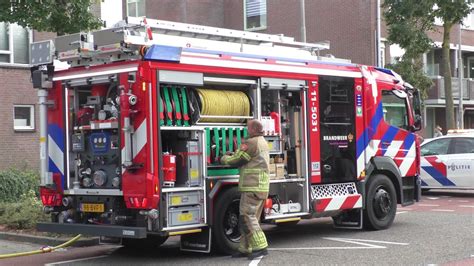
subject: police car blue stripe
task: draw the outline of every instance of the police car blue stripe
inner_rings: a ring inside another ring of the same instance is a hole
[[[426,171],[431,177],[444,186],[456,186],[455,184],[448,179],[441,173],[438,170],[431,166],[422,166],[422,169]]]

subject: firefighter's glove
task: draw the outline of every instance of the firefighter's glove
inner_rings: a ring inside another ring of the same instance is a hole
[[[228,154],[225,154],[227,155],[222,155],[224,156],[220,157],[220,164],[221,164],[225,165],[226,163],[225,164],[226,160],[230,159],[228,158],[232,156]]]

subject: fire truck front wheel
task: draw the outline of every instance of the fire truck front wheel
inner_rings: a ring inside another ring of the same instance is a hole
[[[364,228],[371,230],[380,230],[389,228],[393,222],[396,214],[397,204],[396,192],[393,184],[387,176],[379,174],[376,174],[370,178],[367,184],[366,205],[364,212]]]
[[[239,229],[239,212],[240,194],[238,191],[237,187],[232,187],[221,193],[214,206],[214,217],[213,230],[214,248],[215,246],[219,252],[226,254],[230,254],[238,250],[241,235]]]

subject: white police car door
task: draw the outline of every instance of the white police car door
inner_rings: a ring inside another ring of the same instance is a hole
[[[427,188],[433,188],[455,186],[455,184],[448,179],[447,174],[446,162],[448,162],[449,158],[448,153],[452,139],[450,138],[439,138],[431,141],[423,145],[421,149],[421,173],[422,187]]]
[[[447,178],[458,188],[474,188],[474,176],[472,173],[474,170],[474,138],[464,137],[458,137],[452,139],[449,154],[445,156],[445,162],[447,174]]]

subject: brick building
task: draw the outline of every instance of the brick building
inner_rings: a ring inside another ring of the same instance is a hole
[[[40,33],[25,29],[15,25],[9,25],[0,21],[0,91],[2,96],[0,98],[0,121],[2,121],[0,128],[0,169],[4,169],[13,167],[20,168],[38,169],[38,164],[39,144],[38,140],[39,136],[37,114],[37,95],[31,84],[30,78],[28,45],[33,40],[42,40],[51,38],[52,34]]]
[[[291,36],[301,40],[301,22],[300,0],[200,0],[196,1],[184,0],[123,0],[122,9],[123,16],[145,16],[152,18],[219,27],[254,31]],[[330,41],[330,50],[325,52],[340,58],[350,59],[354,63],[377,65],[376,31],[377,13],[377,0],[350,1],[344,0],[305,0],[306,41],[311,42]],[[427,137],[431,137],[436,123],[445,128],[445,101],[441,62],[441,53],[442,31],[441,24],[438,20],[435,24],[438,31],[429,33],[435,44],[432,50],[424,56],[426,73],[433,79],[434,83],[425,102],[425,128],[423,134]],[[464,117],[465,128],[474,128],[474,14],[470,14],[464,21],[461,31],[462,52],[464,75],[463,83]],[[457,57],[459,33],[459,27],[455,26],[451,33],[451,61],[453,81],[453,95],[456,109],[459,99],[459,82],[457,76],[458,61]],[[386,42],[386,29],[382,17],[381,34],[381,65],[394,62],[402,55],[403,51],[395,45],[391,45]]]
[[[106,21],[106,25],[110,26],[127,16],[145,16],[152,18],[219,27],[276,34],[283,34],[301,40],[301,22],[300,0],[122,0],[121,5],[115,0],[103,0],[93,5],[92,12]],[[53,37],[53,35],[26,30],[20,27],[0,22],[0,90],[3,94],[0,98],[0,119],[3,123],[0,127],[0,169],[12,167],[20,167],[38,168],[38,137],[37,100],[36,91],[32,89],[28,64],[28,44],[32,41],[38,41]],[[325,52],[340,58],[350,59],[353,63],[376,65],[376,0],[349,1],[345,0],[305,0],[306,38],[308,42],[330,41],[331,49]],[[437,124],[444,125],[444,96],[443,79],[440,75],[441,45],[442,37],[440,33],[431,33],[436,46],[425,55],[426,71],[433,79],[435,83],[426,101],[425,118],[425,136],[431,136],[433,127]],[[462,51],[464,67],[463,93],[465,114],[464,119],[466,128],[474,127],[474,16],[470,15],[466,19],[462,31]],[[381,45],[382,64],[391,62],[401,55],[400,49],[385,42],[386,32],[382,22]],[[457,44],[459,28],[455,27],[451,35],[452,72],[455,77],[457,72]],[[456,106],[459,88],[457,79],[453,78],[453,87]]]

